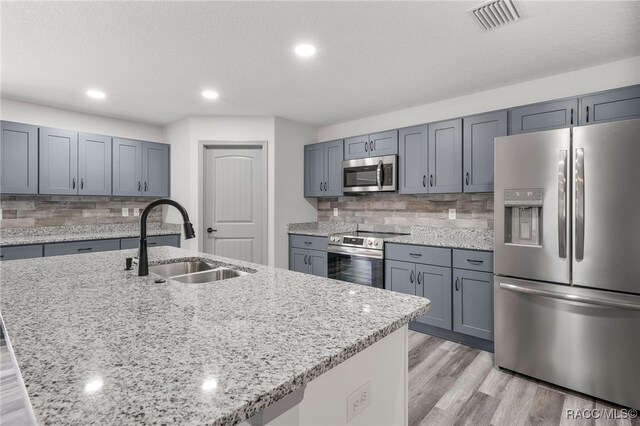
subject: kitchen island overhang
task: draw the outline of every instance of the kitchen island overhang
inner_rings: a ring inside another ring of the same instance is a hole
[[[169,280],[161,284],[154,283],[157,276],[139,277],[124,270],[124,260],[132,251],[110,252],[6,262],[2,265],[0,309],[36,415],[41,421],[57,423],[94,422],[111,423],[192,422],[212,424],[237,424],[262,412],[306,385],[304,398],[297,411],[300,424],[314,412],[308,406],[315,379],[331,377],[330,373],[360,356],[373,362],[377,343],[390,340],[400,361],[406,357],[406,324],[428,310],[429,301],[421,298],[169,247],[150,249],[150,263],[193,256],[257,271],[252,274],[212,283],[186,284]],[[332,392],[350,394],[363,383],[342,383]],[[404,389],[403,410],[406,416],[406,359],[398,386]],[[369,373],[395,369],[388,362],[370,365]],[[346,418],[346,399],[340,402],[340,416]],[[343,379],[351,375],[345,371],[338,375]],[[364,411],[355,422],[365,419]]]

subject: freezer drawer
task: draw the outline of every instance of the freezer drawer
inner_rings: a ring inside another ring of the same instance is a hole
[[[640,408],[640,369],[637,364],[640,351],[640,296],[636,296],[500,277],[496,276],[494,282],[495,312],[495,365],[632,408]]]

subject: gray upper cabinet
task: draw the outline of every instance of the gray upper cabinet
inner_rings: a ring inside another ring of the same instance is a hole
[[[112,174],[113,189],[112,194],[118,196],[138,196],[142,195],[142,148],[143,142],[134,140],[113,138],[113,176]]]
[[[463,118],[463,192],[492,192],[494,180],[494,137],[507,135],[507,110],[503,110]]]
[[[305,157],[304,188],[304,197],[333,197],[343,195],[342,186],[342,164],[344,152],[344,147],[343,140],[337,140],[328,142],[306,145],[304,153]]]
[[[111,195],[112,187],[112,181],[111,177],[112,167],[112,150],[111,137],[80,133],[78,144],[78,173],[79,181],[78,194],[83,195]]]
[[[361,136],[352,137],[344,139],[344,159],[347,160],[354,159],[365,158],[369,157],[369,135],[363,135]]]
[[[570,127],[577,124],[578,102],[578,98],[573,98],[517,107],[510,110],[510,130],[509,134],[517,134]]]
[[[0,151],[0,192],[4,194],[37,194],[38,190],[38,128],[31,125],[2,121],[1,126]]]
[[[348,138],[344,140],[344,159],[346,160],[397,154],[398,152],[398,130],[388,131]]]
[[[71,131],[47,128],[39,128],[39,194],[50,194],[73,195],[78,193],[78,134]]]
[[[428,159],[427,128],[426,124],[402,129],[399,130],[398,157],[398,173],[399,193],[404,194],[428,193],[427,179],[428,173]]]
[[[416,279],[417,289],[416,294],[425,297],[431,301],[431,306],[427,313],[419,317],[417,321],[423,323],[450,330],[452,329],[452,292],[451,287],[452,269],[448,267],[416,264]]]
[[[462,192],[462,119],[446,121],[430,124],[428,126],[428,166],[429,174],[428,179],[429,193],[456,193]]]
[[[164,197],[169,196],[169,152],[170,146],[166,144],[162,144],[149,142],[143,142],[142,147],[142,195],[147,196]]]
[[[640,85],[638,85],[585,96],[580,99],[580,124],[582,125],[636,118],[640,117]]]
[[[454,279],[453,314],[453,331],[488,340],[493,340],[493,283],[492,274],[487,272],[481,272],[458,269],[454,269],[453,277]]]

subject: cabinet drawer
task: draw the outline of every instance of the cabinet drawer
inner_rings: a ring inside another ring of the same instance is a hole
[[[302,235],[290,235],[290,246],[292,247],[310,249],[323,251],[327,251],[327,237],[308,236]]]
[[[469,250],[453,250],[453,267],[463,269],[489,272],[493,272],[493,252]]]
[[[0,261],[34,258],[43,256],[43,246],[40,244],[36,245],[13,246],[3,247],[0,248]]]
[[[51,256],[96,252],[116,250],[120,249],[120,239],[109,239],[105,240],[92,240],[75,242],[44,244],[44,257]]]
[[[385,244],[385,258],[395,260],[449,267],[451,266],[451,251],[450,249],[425,246],[407,245],[401,244]]]
[[[147,247],[160,246],[167,246],[180,247],[180,235],[160,235],[158,236],[151,236],[147,237]],[[127,249],[138,248],[139,244],[139,238],[135,237],[125,238],[121,239],[120,249]]]

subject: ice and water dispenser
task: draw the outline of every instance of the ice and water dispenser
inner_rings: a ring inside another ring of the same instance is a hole
[[[505,221],[505,244],[509,244],[531,246],[541,246],[542,224],[543,191],[541,188],[533,189],[507,189],[504,193]]]

